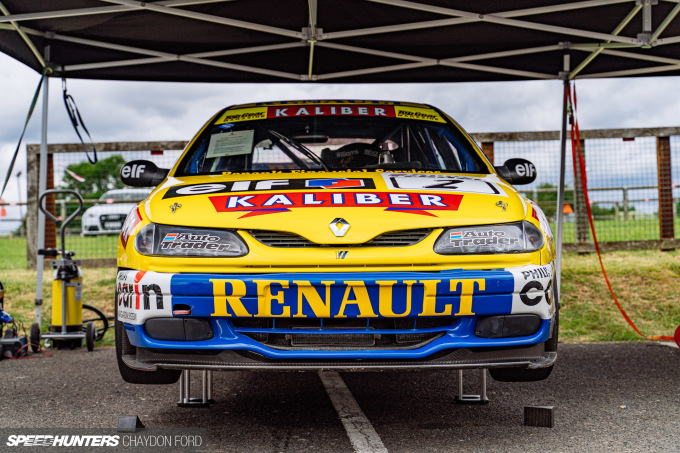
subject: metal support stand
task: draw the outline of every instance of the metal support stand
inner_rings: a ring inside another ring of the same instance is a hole
[[[486,368],[479,369],[480,375],[480,394],[476,395],[472,394],[468,395],[464,394],[463,375],[463,371],[462,369],[458,371],[458,394],[456,398],[456,403],[461,404],[477,404],[486,405],[489,401],[487,395],[487,383]]]
[[[180,376],[179,385],[179,398],[178,407],[184,407],[205,408],[216,402],[212,398],[212,370],[202,370],[201,381],[201,398],[191,398],[191,370],[184,370]]]

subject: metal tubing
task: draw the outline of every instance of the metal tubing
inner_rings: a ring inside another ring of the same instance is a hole
[[[184,382],[186,370],[183,370],[180,376],[179,385],[179,400],[178,404],[183,404],[185,399],[184,396]]]
[[[458,373],[458,399],[462,401],[464,393],[463,388],[463,370],[459,368]]]
[[[45,77],[42,96],[43,96],[43,110],[42,115],[41,138],[39,175],[39,185],[38,196],[46,190],[47,182],[47,176],[48,154],[47,145],[48,123],[49,89],[49,84],[50,78],[46,75]],[[36,323],[41,326],[42,317],[43,283],[44,255],[38,255],[36,260],[37,264],[35,305],[36,305]],[[45,216],[38,208],[38,218],[37,249],[41,249],[45,247]],[[45,46],[45,59],[49,61],[50,55],[50,46]]]
[[[185,374],[185,379],[184,383],[185,387],[185,396],[184,403],[186,404],[190,403],[191,399],[191,371],[189,370],[185,370],[184,369],[183,374]]]
[[[207,388],[207,370],[202,370],[202,404],[204,404],[208,403]]]
[[[564,215],[563,211],[565,187],[566,146],[567,136],[567,118],[569,79],[567,75],[563,82],[563,100],[562,125],[560,138],[561,144],[559,186],[559,191],[557,205],[557,229],[555,241],[556,255],[555,283],[554,285],[555,299],[559,305],[560,297],[561,271]],[[564,61],[564,72],[568,74],[570,65],[569,56],[565,54]]]
[[[480,372],[480,388],[481,386],[480,395],[480,401],[486,401],[488,400],[487,395],[487,382],[486,369],[481,367]]]
[[[213,371],[211,370],[207,370],[206,369],[208,378],[207,381],[207,396],[208,400],[212,400],[212,387]]]

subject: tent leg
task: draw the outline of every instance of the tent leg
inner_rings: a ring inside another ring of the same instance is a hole
[[[559,75],[563,75],[563,96],[562,119],[562,125],[560,139],[561,143],[559,186],[556,214],[557,212],[557,227],[555,249],[556,248],[554,293],[557,306],[559,309],[560,297],[563,234],[564,216],[563,209],[565,197],[565,178],[566,156],[568,101],[569,79],[569,55],[565,55],[564,60],[564,71]]]
[[[47,145],[48,125],[49,87],[50,78],[46,74],[42,93],[43,99],[43,104],[41,134],[40,164],[39,171],[39,182],[38,199],[47,187],[47,177],[48,155]],[[42,320],[43,285],[44,255],[38,255],[36,258],[36,268],[37,272],[36,281],[36,294],[35,298],[36,322],[40,327]],[[37,250],[45,248],[45,216],[38,208],[38,219]],[[50,54],[50,47],[46,45],[45,52],[45,60],[49,62]]]

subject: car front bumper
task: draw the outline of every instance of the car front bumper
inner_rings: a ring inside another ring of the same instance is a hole
[[[136,354],[122,357],[132,368],[299,369],[335,369],[454,368],[504,366],[544,367],[554,363],[555,354],[544,350],[542,344],[550,338],[556,305],[552,293],[553,265],[530,266],[485,270],[451,270],[439,272],[380,272],[245,274],[175,274],[138,271],[120,271],[117,280],[118,319],[123,322],[131,344],[136,347]],[[170,339],[150,333],[147,322],[160,318],[201,319],[212,333],[203,340]],[[480,319],[531,314],[536,320],[536,329],[518,336],[480,335]],[[337,343],[323,340],[335,337]],[[348,338],[359,339],[356,345]]]

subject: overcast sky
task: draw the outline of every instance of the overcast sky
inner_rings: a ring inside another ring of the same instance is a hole
[[[530,81],[495,83],[352,85],[328,84],[273,84],[269,85],[120,82],[73,80],[68,82],[68,91],[75,99],[94,141],[187,140],[217,110],[230,104],[263,101],[310,99],[371,99],[408,101],[429,103],[441,108],[456,119],[470,132],[483,132],[556,130],[560,128],[562,91],[560,81]],[[680,77],[577,81],[579,121],[582,129],[680,126]],[[0,52],[0,177],[3,181],[40,76],[36,72]],[[48,137],[49,143],[72,143],[78,140],[68,121],[61,97],[61,80],[52,80],[50,88],[49,130]],[[39,143],[42,101],[39,102],[25,137],[20,154],[4,199],[15,202],[18,197],[16,171],[23,171],[21,200],[25,200],[25,143]]]

